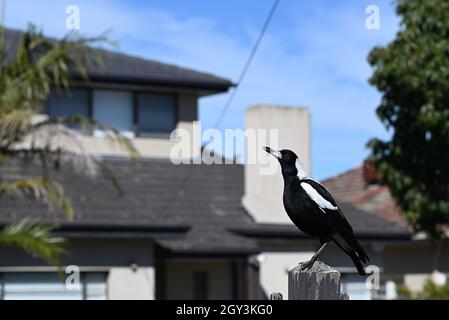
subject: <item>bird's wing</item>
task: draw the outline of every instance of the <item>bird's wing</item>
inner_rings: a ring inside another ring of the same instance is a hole
[[[310,198],[323,210],[327,209],[328,210],[339,211],[338,207],[335,201],[328,191],[318,182],[314,180],[310,179],[305,179],[300,184]]]
[[[306,192],[310,198],[314,201],[324,214],[323,219],[333,232],[332,237],[337,244],[344,250],[353,257],[355,255],[365,263],[369,258],[363,249],[358,243],[354,237],[352,228],[348,221],[345,217],[343,213],[338,207],[335,201],[331,195],[322,184],[312,179],[306,179],[301,182],[301,186]]]
[[[336,231],[350,231],[352,233],[352,228],[341,210],[340,210],[332,196],[325,188],[322,184],[312,179],[305,179],[300,184],[310,198],[312,199],[325,215],[325,220],[330,226],[330,227]],[[340,230],[335,230],[335,228],[339,229]]]

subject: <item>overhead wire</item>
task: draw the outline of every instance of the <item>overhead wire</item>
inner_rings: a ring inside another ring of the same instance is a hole
[[[254,45],[243,67],[235,86],[230,94],[223,107],[215,123],[214,127],[217,128],[219,127],[224,117],[229,109],[238,89],[246,75],[260,45],[268,29],[268,28],[280,1],[281,0],[275,0],[269,12],[261,29]],[[167,201],[164,205],[158,212],[158,215],[162,214],[175,199],[179,196],[180,192],[191,178],[194,171],[197,165],[192,164],[190,169],[176,189],[172,196]]]

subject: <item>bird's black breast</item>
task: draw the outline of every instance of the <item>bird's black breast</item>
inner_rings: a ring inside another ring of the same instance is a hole
[[[302,231],[312,236],[318,237],[322,239],[328,238],[330,231],[326,223],[323,219],[323,214],[316,204],[300,185],[301,181],[298,177],[294,177],[284,181],[284,190],[283,199],[284,207],[289,217],[296,226]]]

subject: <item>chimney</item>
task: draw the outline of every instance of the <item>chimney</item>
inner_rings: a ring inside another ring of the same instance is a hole
[[[311,148],[310,125],[310,114],[307,108],[281,106],[271,105],[258,105],[253,107],[248,108],[246,114],[246,129],[253,130],[265,129],[267,130],[274,129],[278,130],[278,145],[273,145],[273,142],[269,142],[272,147],[280,149],[290,149],[297,154],[309,175],[311,175]],[[246,209],[255,219],[258,223],[291,223],[284,210],[282,201],[283,189],[283,181],[279,165],[275,158],[266,154],[269,161],[276,162],[271,165],[276,169],[273,174],[267,175],[261,175],[261,164],[245,164],[245,192],[242,201],[243,205]],[[257,147],[249,146],[247,152],[248,159],[256,158],[255,153],[260,152],[264,153],[259,144]]]
[[[363,179],[365,183],[366,186],[376,184],[380,183],[379,182],[377,170],[375,164],[372,160],[365,160],[363,164]]]

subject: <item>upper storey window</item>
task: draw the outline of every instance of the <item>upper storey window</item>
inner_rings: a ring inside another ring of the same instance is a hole
[[[47,104],[47,112],[52,117],[79,115],[90,117],[120,131],[120,133],[128,137],[133,137],[137,136],[146,137],[169,137],[169,134],[175,129],[177,120],[177,100],[176,95],[170,94],[143,93],[139,92],[112,90],[88,89],[73,89],[68,92],[54,92],[51,94]],[[101,135],[101,131],[95,131],[93,135]]]

